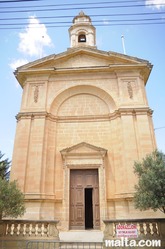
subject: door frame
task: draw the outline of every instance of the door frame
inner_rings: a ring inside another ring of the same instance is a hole
[[[100,209],[99,190],[99,186],[98,169],[71,169],[70,172],[70,206],[69,204],[70,220],[69,224],[70,229],[76,229],[74,230],[85,229],[100,229]],[[90,203],[91,213],[92,216],[91,221],[92,225],[87,228],[86,224],[86,208],[88,203]],[[90,198],[89,202],[86,202],[87,192],[88,189],[91,192],[89,196]],[[78,213],[80,215],[79,220],[77,217],[76,219]],[[77,197],[78,191],[80,191],[80,193]],[[86,177],[89,176],[89,178]],[[80,177],[81,179],[78,178]]]
[[[60,152],[62,157],[63,165],[63,195],[62,210],[63,210],[62,214],[62,218],[61,218],[64,229],[65,230],[69,230],[70,218],[70,170],[75,169],[98,169],[99,192],[100,215],[100,230],[103,230],[104,226],[103,220],[106,219],[107,215],[107,210],[106,189],[106,185],[105,162],[105,158],[107,151],[106,149],[88,144],[84,142],[81,143],[73,146],[69,148],[64,149]]]
[[[99,189],[99,203],[101,208],[100,209],[100,230],[103,230],[104,225],[103,221],[107,216],[107,210],[106,193],[105,174],[105,170],[103,166],[104,165],[95,165],[95,168],[94,167],[93,165],[89,165],[86,167],[87,165],[83,165],[76,167],[67,165],[64,170],[64,182],[63,201],[63,210],[64,210],[62,219],[66,230],[69,230],[70,229],[69,224],[70,226],[70,170],[72,169],[98,169],[98,173]]]

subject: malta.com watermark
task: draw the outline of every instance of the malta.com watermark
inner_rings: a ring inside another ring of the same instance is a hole
[[[138,229],[136,224],[120,224],[120,223],[115,226],[115,233],[116,239],[106,240],[105,241],[105,247],[130,247],[128,248],[137,247],[139,248],[144,247],[161,247],[161,240],[154,240],[152,239],[150,240],[146,238],[145,240],[143,239],[138,239]]]
[[[125,237],[122,237],[122,238],[114,240],[105,240],[105,246],[108,247],[161,247],[161,240],[140,240],[138,241],[134,239],[131,239],[131,240]]]

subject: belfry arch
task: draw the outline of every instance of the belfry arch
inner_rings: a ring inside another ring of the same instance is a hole
[[[86,40],[86,34],[83,32],[82,32],[78,34],[78,42],[84,42],[85,44]]]

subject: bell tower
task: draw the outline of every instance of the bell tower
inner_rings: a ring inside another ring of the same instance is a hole
[[[86,46],[95,47],[96,41],[96,33],[95,28],[92,24],[91,19],[89,16],[85,15],[83,11],[81,11],[73,20],[73,24],[69,29],[70,40],[71,48],[75,47]]]

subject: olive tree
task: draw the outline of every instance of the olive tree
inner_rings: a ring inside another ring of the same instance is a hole
[[[9,170],[11,163],[7,157],[7,159],[3,159],[4,156],[5,155],[0,152],[0,220],[5,217],[9,217],[16,218],[23,215],[25,211],[24,199],[24,195],[19,188],[17,182],[15,181],[9,181]]]
[[[0,177],[0,220],[5,217],[9,217],[16,218],[23,215],[25,211],[24,199],[24,195],[20,190],[18,187],[17,182],[15,181],[10,182],[5,180]]]
[[[138,182],[135,186],[136,193],[135,191],[134,198],[135,208],[142,210],[140,211],[144,210],[153,209],[154,211],[158,210],[158,209],[164,213],[165,213],[165,154],[157,150],[155,150],[155,151],[148,155],[140,162],[135,162],[134,167],[134,171],[138,178]]]

